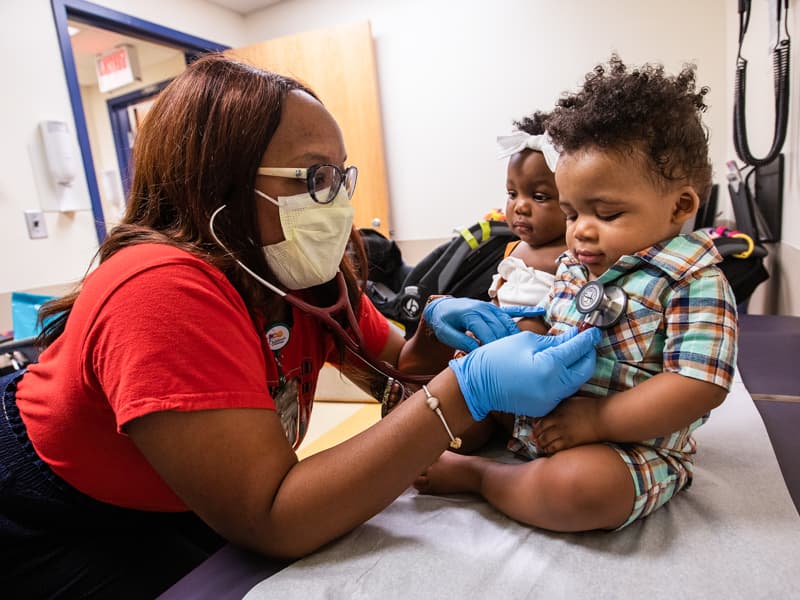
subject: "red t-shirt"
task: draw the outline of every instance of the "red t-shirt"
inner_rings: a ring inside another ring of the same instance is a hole
[[[241,296],[218,269],[177,248],[158,244],[143,244],[120,250],[88,276],[69,317],[64,333],[43,353],[18,384],[17,404],[31,441],[39,456],[63,479],[90,497],[115,505],[144,510],[178,511],[187,509],[124,433],[125,424],[138,417],[162,410],[184,411],[227,408],[276,408],[267,388],[278,384],[278,372],[273,353],[266,346],[262,329],[250,318]],[[314,318],[295,309],[288,344],[281,351],[281,363],[285,377],[299,376],[301,393],[311,402],[320,368],[328,358],[335,359],[333,338],[322,329]],[[364,296],[359,320],[368,351],[377,355],[387,342],[388,322]]]

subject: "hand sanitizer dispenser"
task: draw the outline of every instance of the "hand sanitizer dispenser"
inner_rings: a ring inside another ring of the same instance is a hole
[[[66,122],[57,120],[42,120],[39,124],[46,173],[50,186],[40,187],[42,210],[64,212],[89,209],[89,197],[83,187],[74,185],[79,176],[82,163],[76,140],[70,132]]]
[[[40,129],[45,151],[48,169],[54,183],[61,186],[71,186],[77,176],[78,162],[75,150],[75,145],[71,137],[66,122],[48,120],[40,122]]]

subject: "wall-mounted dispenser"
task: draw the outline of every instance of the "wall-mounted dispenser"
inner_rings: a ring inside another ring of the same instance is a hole
[[[40,122],[39,126],[44,147],[48,170],[55,184],[59,186],[71,186],[77,176],[79,165],[74,142],[70,135],[67,122],[48,120]]]
[[[39,129],[42,151],[39,156],[44,159],[39,175],[46,177],[48,185],[39,185],[42,210],[50,212],[66,212],[78,210],[86,210],[90,208],[89,198],[83,186],[78,186],[82,168],[81,159],[76,140],[65,121],[55,120],[44,120],[39,123]]]

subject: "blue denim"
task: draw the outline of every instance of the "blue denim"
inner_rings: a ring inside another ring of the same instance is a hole
[[[122,508],[100,502],[76,490],[52,471],[36,453],[29,439],[15,401],[16,385],[25,374],[24,370],[0,377],[0,566],[0,597],[9,598],[89,597],[104,598],[142,598],[153,597],[171,585],[223,545],[224,541],[192,513],[153,513]]]
[[[78,508],[90,510],[93,504],[101,505],[70,486],[56,475],[37,455],[28,437],[15,401],[16,384],[24,375],[25,369],[0,377],[0,398],[2,402],[2,414],[0,418],[0,541],[12,537],[26,537],[38,534],[49,524],[53,524]],[[38,513],[39,519],[30,519],[29,514]]]

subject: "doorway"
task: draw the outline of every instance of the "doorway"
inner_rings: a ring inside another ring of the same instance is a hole
[[[114,179],[113,186],[119,179],[123,195],[126,199],[130,188],[131,174],[130,159],[134,141],[143,120],[158,94],[171,80],[171,78],[107,100],[108,112],[119,171],[117,177],[107,171],[103,171],[109,179]],[[113,200],[114,190],[108,190],[109,194]],[[106,194],[102,194],[105,208],[106,204]]]
[[[52,7],[67,84],[99,243],[106,239],[107,223],[116,220],[124,206],[131,138],[136,133],[129,116],[127,122],[118,111],[123,106],[127,115],[129,105],[136,105],[157,93],[194,58],[206,52],[226,50],[226,46],[177,31],[81,0],[52,0]],[[140,80],[107,94],[95,91],[97,78],[94,72],[95,55],[122,45],[131,46],[141,61]],[[113,139],[115,129],[120,139]],[[144,106],[137,107],[140,115]]]
[[[119,155],[127,155],[125,135],[135,135],[127,109],[124,113],[116,105],[107,107],[116,117],[103,116],[105,124],[117,118],[120,141],[107,145],[114,148],[111,159],[104,157],[104,164],[116,163],[117,177],[106,167],[95,167],[94,149],[81,97],[81,89],[68,30],[71,22],[74,27],[88,26],[119,36],[117,44],[154,45],[160,49],[184,54],[180,69],[204,52],[227,50],[231,55],[262,68],[293,77],[309,85],[319,96],[341,126],[348,152],[348,162],[359,167],[359,181],[354,202],[356,227],[376,229],[387,236],[391,235],[388,188],[374,45],[369,22],[333,27],[256,43],[243,48],[232,49],[147,22],[80,0],[52,0],[53,7],[81,153],[95,218],[98,240],[102,242],[106,234],[107,215],[112,216],[119,211],[119,201],[106,202],[106,212],[97,176],[99,172],[105,197],[124,198],[126,166]],[[142,96],[128,98],[133,104],[143,100]],[[170,79],[166,76],[152,82],[156,85]]]
[[[113,226],[123,214],[130,183],[130,155],[139,124],[158,93],[177,75],[185,69],[187,60],[182,49],[123,35],[69,19],[70,40],[80,87],[82,108],[85,116],[104,220],[107,228]],[[98,74],[98,57],[110,56],[119,48],[125,49],[125,59],[135,66],[135,72],[128,70],[126,79],[114,82],[114,87],[109,90]]]

